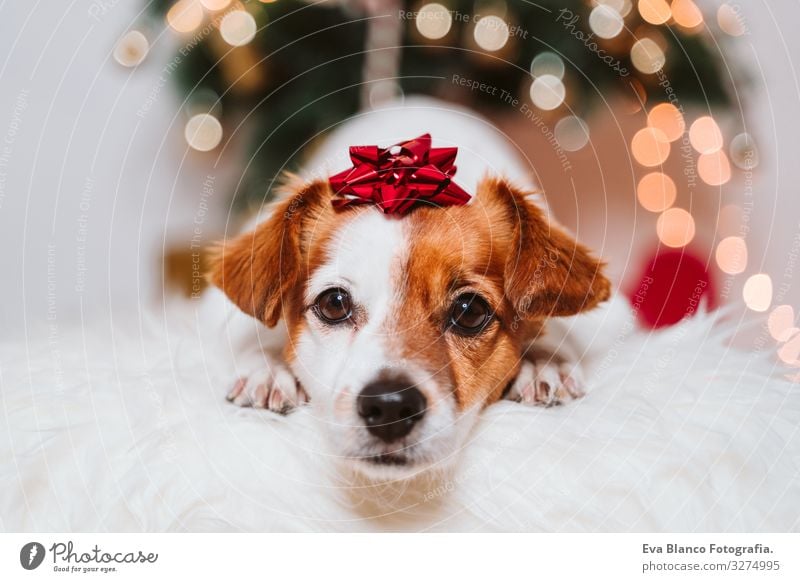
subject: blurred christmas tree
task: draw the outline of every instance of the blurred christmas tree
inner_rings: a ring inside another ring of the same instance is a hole
[[[222,128],[245,124],[253,142],[245,176],[233,198],[237,205],[263,201],[281,170],[297,168],[302,150],[316,135],[364,107],[369,107],[400,94],[421,93],[469,101],[471,105],[484,109],[504,107],[503,101],[483,91],[465,91],[453,83],[453,75],[508,90],[554,120],[585,112],[614,93],[626,97],[633,108],[651,110],[657,103],[675,101],[674,114],[685,129],[681,110],[685,104],[728,106],[721,59],[708,46],[702,14],[692,0],[639,0],[541,0],[537,2],[490,0],[443,0],[439,3],[384,0],[320,1],[155,0],[152,4],[160,20],[185,37],[176,74],[187,97],[187,109],[201,114],[187,130],[188,143],[199,150],[213,149],[219,142]]]

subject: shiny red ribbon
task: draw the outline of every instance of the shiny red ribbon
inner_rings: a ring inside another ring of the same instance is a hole
[[[470,195],[451,180],[457,169],[454,164],[458,148],[431,148],[431,134],[425,134],[415,139],[382,149],[377,146],[352,146],[349,154],[354,166],[329,178],[330,184],[338,198],[333,201],[335,208],[354,204],[375,203],[387,214],[405,214],[420,201],[437,206],[463,205],[469,201]]]

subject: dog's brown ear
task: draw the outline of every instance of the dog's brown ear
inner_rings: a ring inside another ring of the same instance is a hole
[[[287,196],[273,207],[270,217],[255,229],[222,243],[213,251],[208,278],[211,283],[218,287],[243,311],[272,327],[279,321],[283,306],[299,283],[304,263],[305,250],[304,231],[317,217],[331,196],[327,182],[319,181],[304,185],[295,177],[285,188],[288,192]]]
[[[478,197],[501,209],[510,222],[513,233],[505,269],[505,291],[515,310],[521,317],[569,316],[592,308],[610,297],[610,282],[602,273],[605,264],[592,256],[589,250],[556,225],[551,224],[543,209],[526,199],[527,195],[501,179],[487,179],[479,186]]]

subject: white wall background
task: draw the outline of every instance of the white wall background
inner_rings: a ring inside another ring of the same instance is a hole
[[[796,2],[772,2],[761,0],[754,2],[741,2],[737,7],[741,10],[748,32],[735,43],[739,50],[730,57],[732,63],[744,65],[750,71],[752,84],[742,94],[748,109],[744,112],[747,129],[755,137],[761,152],[761,164],[753,173],[753,185],[737,184],[747,196],[749,187],[753,203],[751,233],[748,237],[750,252],[748,272],[761,271],[771,275],[774,286],[773,304],[790,303],[797,310],[800,306],[800,38],[797,22],[800,17],[800,5]]]
[[[123,69],[110,58],[114,44],[126,29],[134,25],[143,3],[133,0],[81,0],[69,2],[24,2],[0,1],[0,336],[19,336],[39,328],[55,315],[61,322],[89,314],[130,313],[143,305],[157,303],[161,295],[160,257],[165,238],[187,237],[200,199],[201,185],[209,173],[216,176],[217,200],[226,197],[232,171],[214,168],[215,155],[187,153],[182,137],[184,120],[170,84],[158,90],[164,64],[172,57],[175,39],[153,32],[154,46],[146,62],[135,70]],[[747,129],[757,138],[762,161],[754,175],[750,272],[762,270],[773,275],[777,293],[784,288],[782,302],[800,307],[800,285],[791,281],[800,268],[800,257],[792,258],[792,245],[800,246],[800,85],[795,61],[800,59],[800,3],[759,0],[740,4],[749,34],[737,40],[738,54],[729,56],[752,68],[752,85],[747,94]],[[221,204],[210,219],[207,236],[213,239],[226,219],[227,209]],[[154,94],[156,98],[145,115],[136,115]],[[719,2],[706,2],[711,15]]]
[[[216,155],[188,153],[182,134],[185,118],[179,111],[180,103],[170,83],[159,80],[175,49],[175,39],[156,30],[150,56],[137,70],[120,67],[110,56],[117,39],[134,23],[147,23],[137,16],[144,2],[5,2],[0,4],[0,156],[0,266],[0,336],[16,336],[56,317],[60,322],[110,313],[129,313],[140,305],[155,304],[161,296],[160,258],[166,234],[190,238],[189,226],[197,213],[202,183],[212,173],[218,186],[224,172],[214,166]]]

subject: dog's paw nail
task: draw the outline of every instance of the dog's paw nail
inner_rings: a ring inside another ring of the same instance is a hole
[[[585,381],[580,367],[569,363],[565,363],[560,366],[561,383],[565,393],[564,397],[575,399],[585,396]]]
[[[570,400],[578,398],[584,395],[582,378],[578,368],[565,364],[559,364],[549,361],[524,362],[509,394],[509,398],[527,404],[547,407],[556,406]]]
[[[310,399],[308,395],[299,383],[296,383],[296,387],[298,403],[299,404],[309,403]]]
[[[231,389],[227,394],[226,399],[231,402],[234,402],[237,397],[242,393],[242,391],[246,385],[247,379],[241,378],[236,381]]]
[[[270,391],[268,404],[268,408],[273,411],[282,412],[285,406],[288,404],[285,399],[285,396],[281,390],[276,386]]]
[[[240,407],[252,407],[253,402],[249,395],[244,392],[233,399],[233,404]]]
[[[577,380],[570,375],[565,375],[562,380],[562,384],[564,393],[563,397],[569,397],[577,399],[585,395],[585,394],[582,388],[579,384]]]
[[[261,383],[257,385],[252,398],[253,402],[253,407],[256,408],[261,409],[265,408],[269,396],[269,392],[266,383]]]
[[[536,381],[535,386],[534,397],[536,401],[543,402],[547,402],[551,393],[551,388],[549,383],[545,381]]]
[[[237,406],[268,410],[280,413],[286,413],[294,407],[308,401],[308,397],[299,385],[294,377],[285,365],[273,360],[267,359],[260,369],[236,381],[226,398]]]

